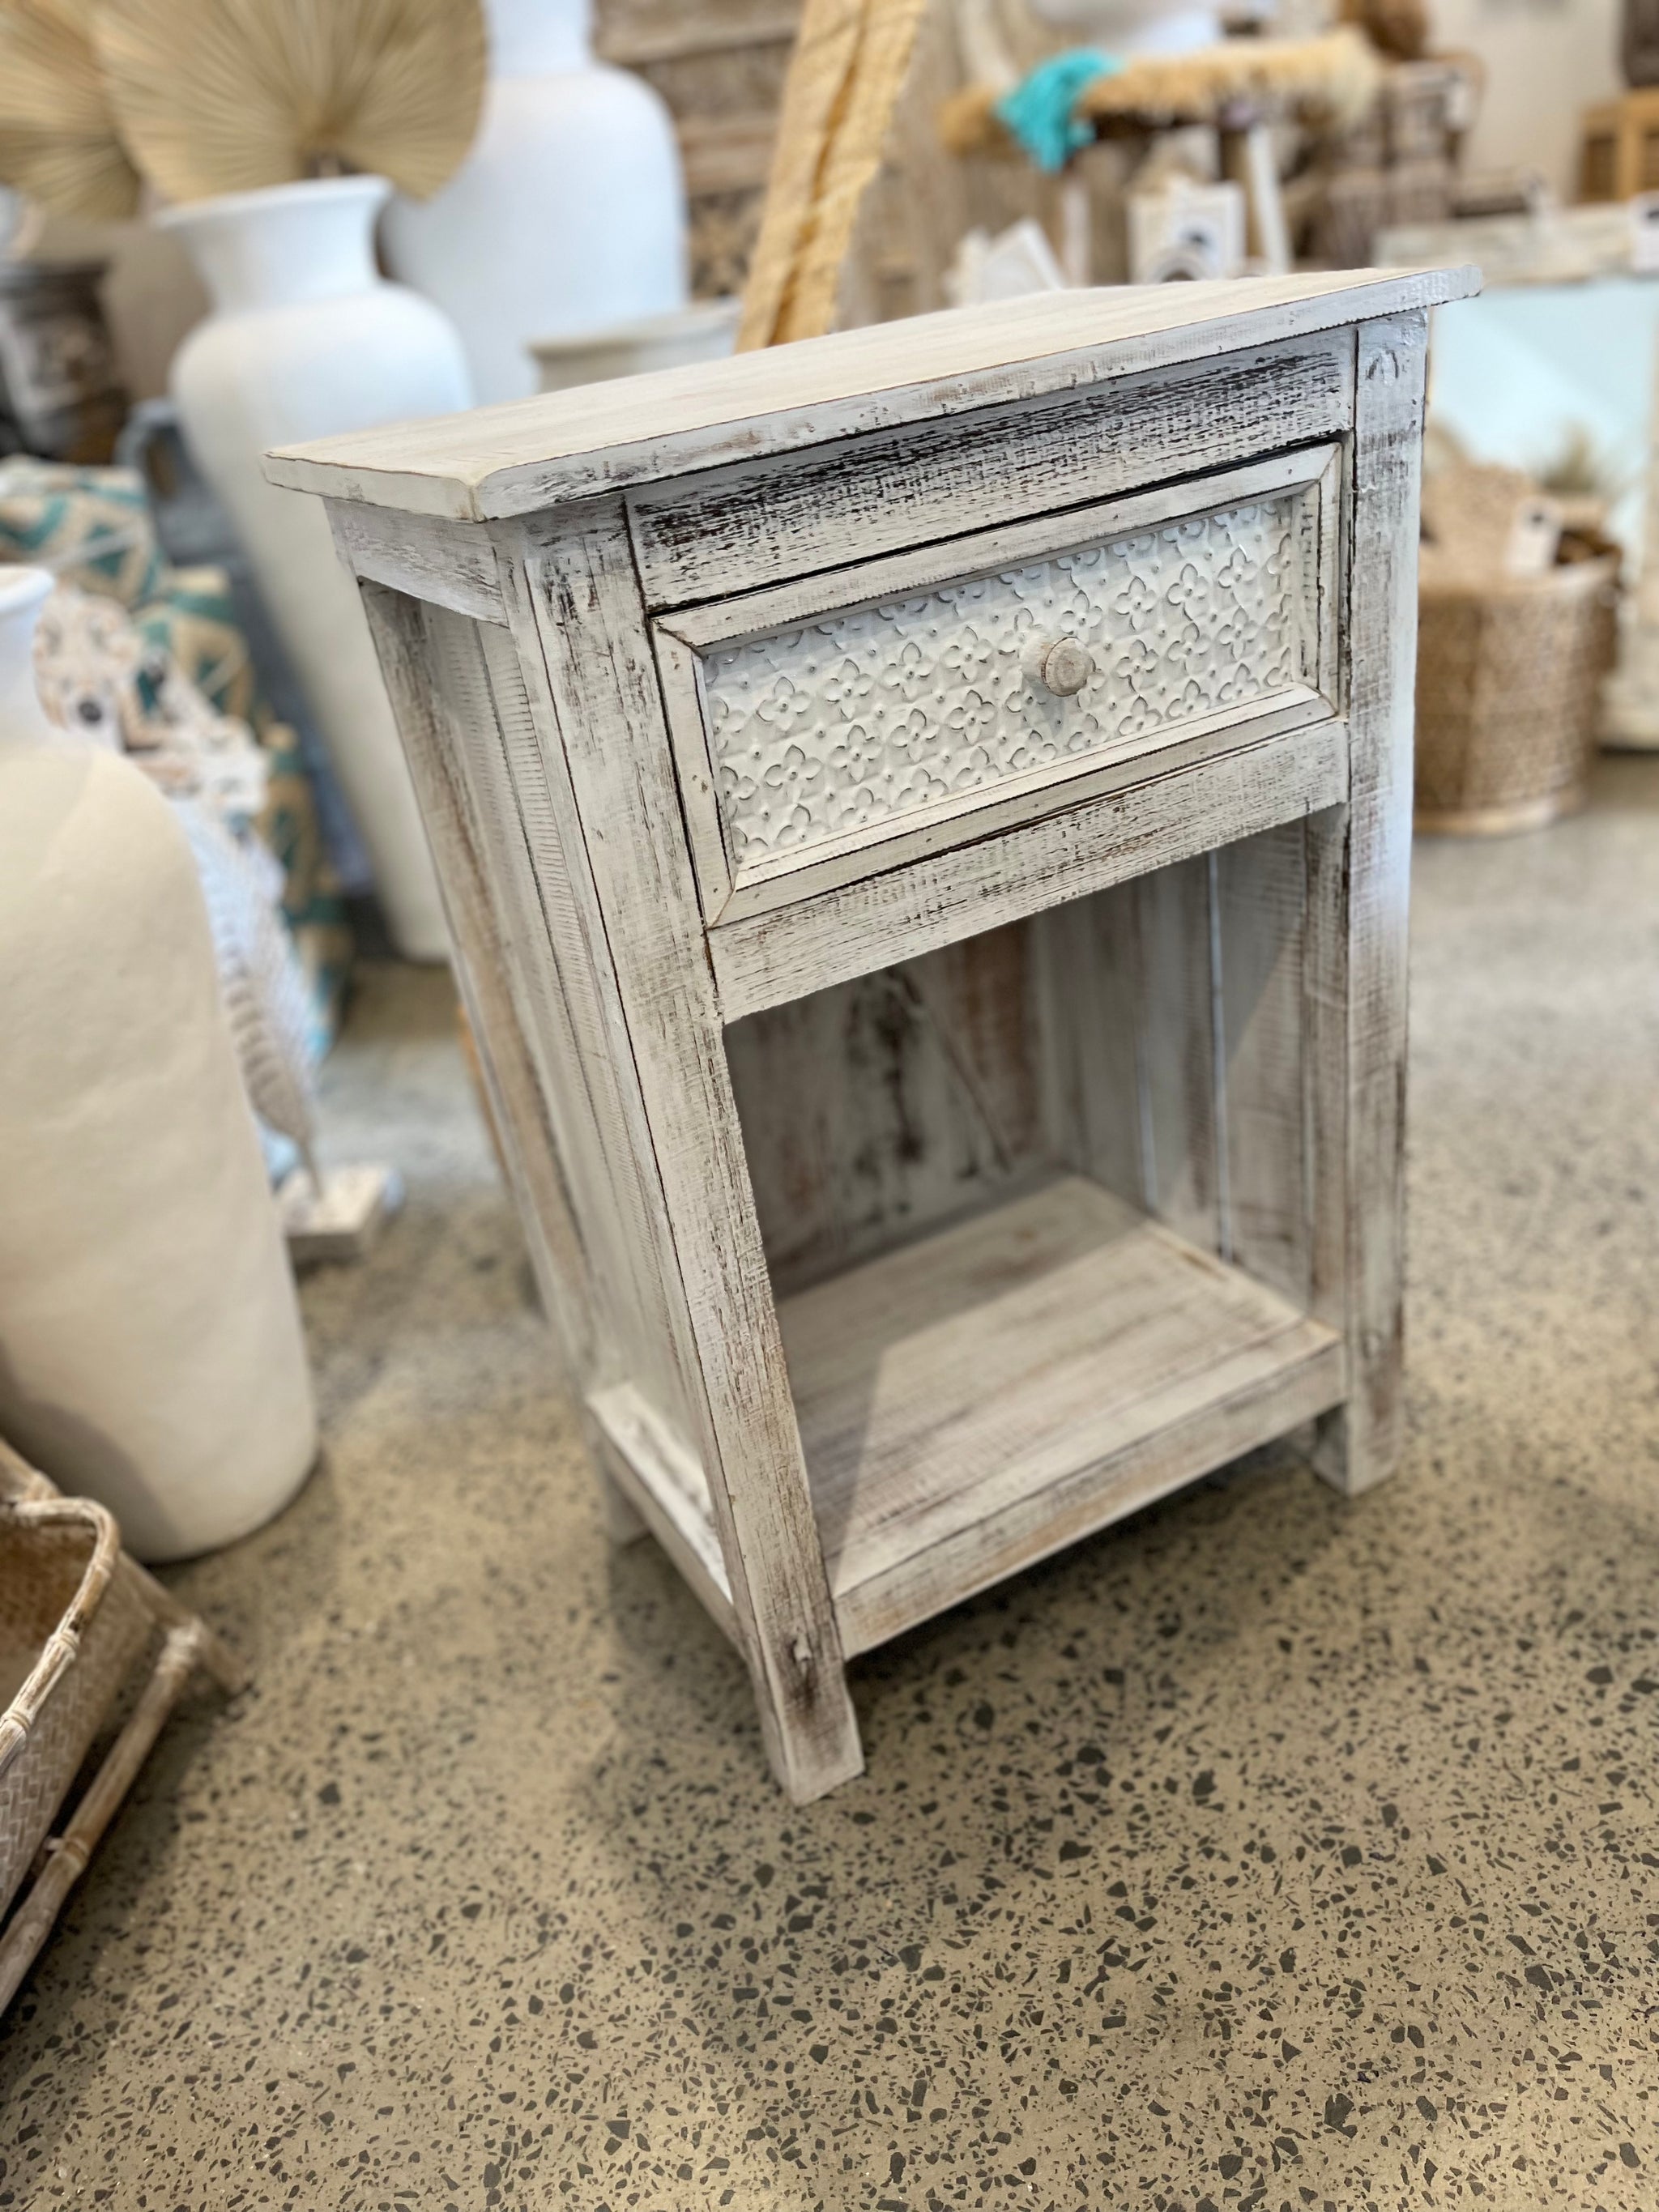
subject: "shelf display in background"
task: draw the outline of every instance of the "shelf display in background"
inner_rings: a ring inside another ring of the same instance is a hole
[[[187,441],[236,527],[367,847],[395,945],[409,958],[442,959],[447,945],[432,872],[366,633],[338,575],[320,514],[278,514],[262,500],[257,455],[270,441],[466,407],[471,396],[459,339],[435,307],[380,280],[371,246],[373,225],[391,181],[417,194],[436,190],[462,160],[476,130],[484,79],[485,38],[478,0],[335,0],[320,10],[259,0],[230,11],[210,0],[111,0],[95,13],[52,12],[48,33],[0,16],[0,179],[64,215],[106,219],[134,213],[142,178],[208,279],[215,307],[179,350],[171,380]]]
[[[97,289],[104,265],[98,261],[48,262],[0,260],[0,446],[74,464],[108,461],[126,413],[126,396],[120,385]]]

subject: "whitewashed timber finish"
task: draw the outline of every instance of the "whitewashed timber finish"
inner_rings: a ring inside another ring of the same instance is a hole
[[[1417,486],[1427,308],[1473,289],[1472,271],[1289,278],[1049,297],[901,325],[275,455],[273,480],[328,498],[342,556],[357,574],[432,838],[465,994],[538,1275],[583,1408],[614,1534],[653,1530],[750,1665],[768,1754],[797,1799],[834,1787],[862,1765],[846,1658],[1276,1435],[1316,1422],[1321,1470],[1350,1492],[1388,1474],[1400,1442],[1402,1124]]]
[[[951,798],[1176,729],[1212,711],[1252,705],[1317,682],[1317,515],[1309,497],[1289,495],[1176,520],[1141,532],[711,653],[703,665],[710,746],[734,866],[833,840]],[[1034,647],[1064,639],[1084,648],[1080,684],[1060,693],[1032,665]]]
[[[480,521],[543,513],[561,501],[665,481],[726,463],[764,462],[870,431],[957,421],[975,411],[1063,393],[1073,400],[1101,383],[1194,362],[1221,362],[1279,342],[1426,309],[1476,289],[1476,270],[1360,271],[1043,295],[840,333],[820,340],[384,429],[326,438],[268,455],[265,473],[276,484],[402,511]],[[1172,456],[1155,450],[1156,410],[1146,428],[1141,483],[1161,480]],[[1281,420],[1266,451],[1301,440],[1298,424]],[[985,519],[957,511],[952,526]]]

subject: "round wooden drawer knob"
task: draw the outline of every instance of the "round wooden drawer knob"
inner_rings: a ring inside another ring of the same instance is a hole
[[[1047,641],[1037,646],[1032,657],[1032,672],[1041,684],[1056,696],[1067,697],[1079,693],[1096,674],[1095,664],[1087,649],[1073,639],[1063,638],[1057,641]]]

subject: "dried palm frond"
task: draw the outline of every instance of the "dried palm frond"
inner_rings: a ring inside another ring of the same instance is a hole
[[[486,76],[487,43],[479,0],[105,0],[98,12],[96,38],[119,129],[139,167],[165,197],[178,203],[343,172],[376,172],[417,198],[434,192],[464,160],[477,127]]]
[[[134,213],[138,199],[139,179],[121,143],[93,44],[91,21],[94,0],[0,0],[0,180],[52,211],[94,220],[118,219]]]

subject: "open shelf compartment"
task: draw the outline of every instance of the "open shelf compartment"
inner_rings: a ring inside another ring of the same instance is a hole
[[[805,1454],[844,1650],[860,1652],[1326,1411],[1345,1395],[1342,1339],[1244,1273],[1200,1250],[1085,1177],[1061,1175],[782,1301],[779,1310]],[[630,1388],[599,1393],[592,1407],[623,1486],[676,1555],[710,1611],[731,1631],[729,1589],[702,1471]]]
[[[1085,1176],[1060,1176],[944,1231],[841,1274],[780,1304],[780,1318],[830,1583],[848,1650],[864,1649],[1329,1407],[1344,1394],[1340,1338],[1240,1270],[1202,1252]]]
[[[845,1650],[860,1651],[1342,1402],[1345,1345],[1319,1276],[1332,1262],[1314,1230],[1341,1124],[1322,1109],[1313,1076],[1326,992],[1309,951],[1310,830],[1299,822],[750,1016],[727,1030],[727,1054],[821,1543]],[[606,1392],[593,1408],[637,1500],[719,1615],[731,1606],[702,1472],[634,1392]]]

